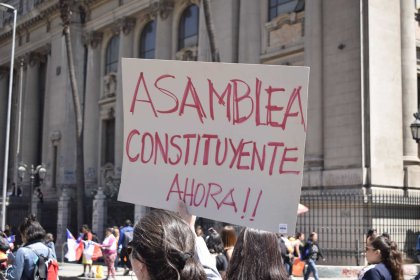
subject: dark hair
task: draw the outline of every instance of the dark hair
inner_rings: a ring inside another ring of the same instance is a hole
[[[309,237],[312,241],[313,239],[313,237],[318,234],[315,232],[311,232]]]
[[[131,245],[133,249],[133,257],[140,256],[136,258],[145,264],[151,280],[197,280],[206,280],[206,275],[204,269],[194,258],[195,250],[195,235],[187,223],[176,214],[165,210],[153,210],[143,217],[135,227]]]
[[[261,279],[268,280],[274,280],[289,279],[288,275],[284,269],[284,267],[280,253],[278,249],[278,241],[275,233],[249,228],[244,228],[241,232],[235,246],[232,257],[229,264],[228,270],[226,275],[226,279],[233,280],[240,280],[244,279],[251,280]]]
[[[125,226],[132,226],[132,224],[131,220],[127,219],[126,221],[125,219]]]
[[[298,239],[304,234],[301,232],[296,232],[295,237],[297,239]]]
[[[80,229],[80,232],[84,231],[83,230],[83,229],[90,232],[89,226],[87,224],[83,224]]]
[[[390,237],[389,233],[385,232],[384,232],[380,235],[385,238],[390,239]]]
[[[230,247],[235,246],[237,240],[236,233],[236,232],[233,226],[224,226],[224,227],[222,230],[221,235],[222,241],[225,247]]]
[[[224,249],[224,246],[220,235],[215,229],[211,228],[209,230],[209,234],[206,239],[206,243],[208,250],[209,248],[210,253],[216,253],[218,254],[223,253]]]
[[[30,215],[24,219],[23,223],[19,226],[19,231],[26,239],[26,243],[31,243],[35,241],[40,241],[44,239],[46,234],[45,230],[43,228],[34,215],[30,214],[32,215]]]
[[[378,236],[372,241],[370,245],[375,249],[380,251],[382,259],[382,263],[387,267],[391,274],[393,280],[403,280],[404,278],[403,274],[402,257],[401,253],[398,251],[396,243],[382,236]]]

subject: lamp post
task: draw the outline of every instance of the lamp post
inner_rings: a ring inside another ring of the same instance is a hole
[[[33,199],[35,182],[36,176],[37,174],[40,181],[41,182],[43,181],[46,175],[47,171],[44,165],[42,164],[35,167],[32,163],[30,171],[29,169],[30,181],[30,208],[32,213],[33,206],[32,199]],[[24,175],[28,172],[28,168],[26,164],[22,163],[20,163],[18,169],[18,175],[21,180],[26,176]]]
[[[410,126],[412,134],[413,139],[418,143],[420,142],[420,112],[418,112],[413,114],[415,118],[415,120]]]
[[[6,211],[6,203],[7,183],[8,163],[10,135],[11,110],[12,97],[13,79],[14,58],[15,50],[16,23],[17,11],[13,6],[4,3],[0,3],[0,9],[9,13],[13,13],[13,20],[12,43],[11,56],[10,69],[9,82],[8,103],[7,114],[6,137],[5,145],[4,166],[3,184],[2,199],[2,211],[1,230],[5,229]]]

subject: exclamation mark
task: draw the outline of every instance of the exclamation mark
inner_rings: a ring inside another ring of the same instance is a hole
[[[247,205],[249,200],[250,190],[250,188],[248,188],[248,189],[245,202],[243,209],[244,216],[243,214],[241,217],[241,219],[243,219],[245,215],[247,209]]]
[[[256,213],[260,200],[260,199],[262,195],[262,189],[259,194],[258,198],[256,202],[256,204],[254,208],[254,210],[252,214],[252,218],[250,218],[250,221],[254,221],[254,216],[255,218]]]

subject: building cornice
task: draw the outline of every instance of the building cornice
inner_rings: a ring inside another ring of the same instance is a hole
[[[17,19],[16,29],[17,33],[25,33],[29,29],[40,22],[45,21],[47,22],[50,16],[58,11],[59,7],[58,1],[55,0],[51,1],[47,1],[42,3],[38,5],[32,10],[28,13]],[[4,29],[4,31],[0,33],[0,41],[8,38],[12,36],[12,30],[13,26],[9,24]]]

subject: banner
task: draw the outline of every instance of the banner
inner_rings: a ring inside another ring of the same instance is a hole
[[[306,116],[309,68],[272,65],[256,65],[129,59],[122,60],[124,132],[123,164],[119,200],[147,206],[175,210],[179,199],[185,200],[190,212],[198,216],[250,227],[283,233],[294,233],[301,186],[307,121]]]

